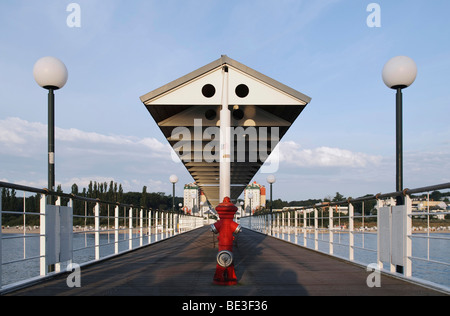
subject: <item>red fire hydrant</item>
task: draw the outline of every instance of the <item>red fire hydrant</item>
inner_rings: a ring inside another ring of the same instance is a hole
[[[220,285],[237,285],[237,279],[234,268],[232,248],[233,248],[233,242],[235,238],[234,234],[238,234],[241,230],[241,226],[232,220],[238,208],[231,203],[229,197],[225,197],[223,202],[216,207],[216,210],[221,220],[211,225],[211,231],[219,235],[218,240],[219,252],[217,256],[217,262],[216,271],[214,277],[214,283]]]

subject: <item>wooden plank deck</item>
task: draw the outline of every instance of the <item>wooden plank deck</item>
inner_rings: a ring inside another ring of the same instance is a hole
[[[67,275],[62,275],[33,286],[8,294],[26,296],[206,296],[362,296],[443,295],[438,292],[394,278],[385,275],[381,276],[381,288],[369,288],[366,283],[369,272],[362,268],[313,251],[244,229],[238,238],[238,245],[234,249],[236,273],[238,278],[238,285],[225,287],[212,284],[212,280],[216,266],[215,259],[218,249],[213,247],[213,238],[208,226],[102,262],[81,269],[81,288],[68,288],[66,284]]]

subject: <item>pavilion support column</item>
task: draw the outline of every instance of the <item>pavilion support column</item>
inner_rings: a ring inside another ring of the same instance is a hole
[[[230,165],[231,161],[230,157],[231,137],[231,111],[229,110],[228,97],[228,81],[229,76],[228,71],[228,67],[224,65],[222,72],[223,78],[222,101],[222,108],[220,112],[220,199],[219,203],[223,201],[225,197],[230,197],[230,178],[231,170]]]

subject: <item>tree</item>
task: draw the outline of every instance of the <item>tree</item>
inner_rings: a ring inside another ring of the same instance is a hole
[[[93,198],[93,184],[91,180],[88,186],[87,193],[87,197],[89,198]]]
[[[346,198],[343,195],[338,192],[336,192],[336,194],[332,201],[335,202],[339,202],[344,200]]]
[[[117,197],[117,202],[122,203],[123,201],[123,189],[121,184],[119,184],[119,187]]]
[[[71,188],[71,193],[75,195],[78,195],[79,194],[78,189],[78,185],[74,183]]]
[[[114,186],[114,182],[112,181],[110,181],[110,183],[106,198],[108,201],[115,202]]]
[[[145,186],[143,186],[143,188],[140,204],[142,206],[145,208],[147,207],[147,187]]]
[[[442,194],[440,191],[433,191],[430,195],[430,200],[435,201],[440,201],[443,195]]]

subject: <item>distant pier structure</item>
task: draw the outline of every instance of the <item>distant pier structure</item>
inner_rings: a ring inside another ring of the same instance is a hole
[[[279,142],[310,101],[310,97],[254,70],[222,54],[219,59],[140,97],[141,100],[178,156],[207,198],[210,204],[215,208],[227,195],[234,203],[258,171],[262,168],[261,172],[270,173],[277,171],[278,158],[275,152],[267,164],[263,166]]]

